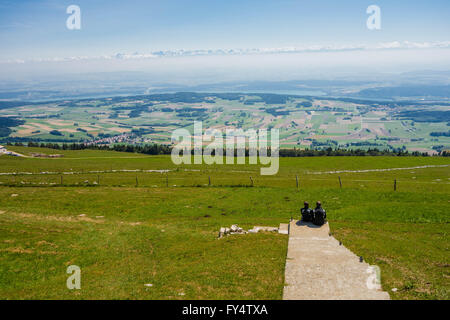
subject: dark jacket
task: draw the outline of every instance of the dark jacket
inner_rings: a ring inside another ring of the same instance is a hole
[[[325,223],[326,219],[326,210],[321,207],[316,207],[316,208],[314,211],[313,223],[317,225],[322,225]]]
[[[301,209],[302,221],[309,222],[313,220],[314,212],[311,208],[303,208]]]

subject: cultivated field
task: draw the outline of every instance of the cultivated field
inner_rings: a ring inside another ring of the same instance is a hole
[[[217,234],[220,227],[236,224],[246,229],[259,225],[276,226],[298,216],[302,202],[321,200],[328,212],[332,233],[350,249],[370,263],[380,266],[383,289],[389,292],[392,299],[450,299],[449,249],[450,195],[450,159],[440,157],[338,157],[280,158],[280,172],[274,176],[260,176],[258,165],[234,165],[212,166],[202,165],[174,166],[168,156],[152,156],[104,151],[67,151],[20,147],[10,147],[14,151],[26,155],[34,152],[65,155],[55,159],[0,156],[0,299],[243,299],[281,299],[284,282],[284,269],[288,239],[286,235],[267,233],[228,236],[219,240]],[[77,264],[82,270],[81,290],[68,290],[66,286],[66,267]],[[398,188],[394,192],[394,179]]]
[[[0,123],[7,121],[3,126],[11,128],[0,132],[0,137],[3,141],[8,137],[9,141],[29,141],[80,142],[87,141],[98,144],[124,142],[133,144],[153,142],[167,144],[171,143],[171,134],[175,128],[186,128],[192,130],[194,121],[202,121],[204,129],[246,129],[277,128],[280,133],[280,147],[285,148],[377,148],[381,150],[404,148],[413,151],[436,153],[450,148],[450,111],[447,103],[426,103],[422,101],[400,102],[371,101],[294,96],[290,95],[225,93],[221,94],[178,93],[154,95],[54,101],[35,103],[26,102],[0,103]]]

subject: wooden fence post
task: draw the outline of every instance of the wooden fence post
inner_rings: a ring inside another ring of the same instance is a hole
[[[341,178],[342,177],[338,176],[339,180],[340,188],[342,188],[342,185]]]
[[[398,190],[397,189],[397,181],[395,178],[394,183],[394,191]]]
[[[60,179],[60,184],[63,185],[63,177],[61,174]]]
[[[138,177],[136,175],[136,187],[138,187]]]
[[[166,174],[166,187],[168,187],[168,174]]]
[[[208,180],[209,181],[208,184],[210,187],[211,185],[211,178],[209,175]]]
[[[253,188],[254,184],[252,177],[250,175],[251,185]]]
[[[296,175],[296,185],[297,191],[299,188],[299,184],[298,175]]]

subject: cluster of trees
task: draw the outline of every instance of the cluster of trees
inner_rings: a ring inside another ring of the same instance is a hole
[[[59,136],[63,136],[63,135],[60,131],[56,130],[51,130],[49,133],[52,135]]]
[[[265,112],[270,114],[274,116],[275,117],[281,115],[289,115],[290,113],[290,111],[288,110],[277,110],[280,108],[275,107],[274,108],[270,108],[264,109],[266,108],[262,108],[260,109],[265,111]]]
[[[353,142],[345,144],[347,147],[350,146],[372,146],[372,147],[376,146],[380,147],[385,145],[377,143],[373,142],[365,141],[360,141],[358,142]]]
[[[9,127],[14,127],[19,126],[25,123],[25,122],[26,121],[11,117],[0,117],[0,137],[5,137],[9,135],[12,131]]]
[[[290,111],[288,110],[277,110],[277,108],[272,108],[270,109],[266,109],[266,112],[270,114],[271,114],[276,117],[276,116],[283,115],[290,115]]]
[[[334,140],[330,140],[328,139],[327,141],[321,142],[316,140],[312,140],[311,145],[311,146],[313,149],[314,150],[320,149],[320,147],[324,147],[332,145],[337,146],[338,144],[338,142]]]
[[[129,115],[128,113],[129,118],[135,118],[140,117],[142,112],[150,112],[152,111],[148,108],[154,105],[153,103],[147,103],[143,104],[140,104],[124,106],[115,107],[112,109],[116,112],[112,115],[110,117],[118,118],[118,113],[123,110],[130,110]]]
[[[34,147],[49,148],[59,150],[86,150],[84,149],[96,150],[117,151],[122,152],[139,153],[153,155],[170,154],[172,149],[170,146],[158,144],[136,145],[132,145],[118,144],[109,146],[107,145],[96,145],[80,143],[65,143],[61,144],[55,143],[44,143],[28,142],[28,147]],[[25,144],[19,143],[15,143],[16,146],[22,146]]]
[[[325,156],[428,156],[428,152],[421,153],[417,151],[411,153],[406,150],[401,149],[391,150],[388,149],[382,150],[376,148],[364,150],[365,149],[349,149],[333,148],[329,147],[329,148],[320,150],[314,149],[280,149],[279,152],[280,157],[302,157]]]
[[[155,130],[151,128],[140,128],[136,129],[132,129],[131,133],[135,135],[139,136],[147,134],[150,134],[155,132]]]
[[[20,106],[26,106],[38,104],[38,103],[29,102],[19,101],[2,101],[4,100],[0,101],[0,109],[5,109],[12,108]]]
[[[327,156],[428,156],[428,152],[421,153],[417,151],[411,153],[404,149],[388,150],[380,150],[376,148],[364,150],[362,149],[342,149],[336,148],[334,149],[330,147],[322,150],[306,149],[279,149],[279,157],[304,157]],[[29,142],[28,147],[36,147],[49,148],[61,150],[81,150],[85,149],[104,150],[125,152],[138,153],[153,155],[171,154],[172,146],[159,144],[134,145],[118,144],[110,146],[106,145],[90,145],[82,143],[61,144],[53,143],[43,143]],[[445,150],[439,153],[442,156],[450,156],[450,151]],[[245,156],[249,156],[249,150],[246,148]],[[23,146],[22,142],[14,144]],[[268,147],[268,155],[270,155],[271,151]],[[223,149],[223,155],[227,152]],[[234,153],[236,156],[237,152]],[[194,150],[192,150],[193,155]]]
[[[434,145],[436,146],[432,146],[432,149],[440,153],[441,152],[444,150],[445,146],[443,145]]]
[[[447,137],[450,137],[450,131],[446,131],[448,132],[432,132],[431,131],[430,136],[440,137],[441,136]]]
[[[286,104],[290,98],[293,96],[287,95],[272,94],[262,93],[258,93],[256,94],[249,94],[251,95],[258,96],[267,104]]]
[[[408,110],[406,111],[402,111],[397,114],[396,113],[396,117],[403,119],[410,119],[416,122],[445,122],[450,121],[450,111],[430,110],[431,111],[425,110]]]
[[[305,107],[308,108],[313,106],[312,102],[308,101],[304,101],[304,102],[299,103],[296,105],[296,109],[297,108]]]
[[[50,115],[37,116],[33,116],[34,119],[45,119],[60,118],[60,116],[63,114],[61,113],[58,114]]]
[[[203,120],[207,118],[207,109],[205,108],[201,108],[183,107],[185,108],[178,109],[176,110],[177,116],[182,117],[190,118],[194,118],[199,121]]]
[[[119,115],[118,111],[114,111],[116,112],[110,114],[109,117],[109,119],[117,119]]]

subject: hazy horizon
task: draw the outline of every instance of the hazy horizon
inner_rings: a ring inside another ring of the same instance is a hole
[[[133,1],[124,3],[105,1],[48,1],[0,1],[0,41],[3,45],[0,54],[1,80],[8,81],[39,79],[106,72],[146,72],[158,82],[183,83],[197,83],[264,80],[269,81],[281,81],[301,79],[328,79],[336,77],[356,77],[360,74],[399,73],[421,70],[450,70],[450,42],[448,36],[450,22],[446,17],[450,4],[446,1],[435,1],[432,7],[424,1],[376,1],[342,1],[338,3],[328,0],[314,2],[296,1],[226,1],[198,1],[195,6],[179,1]],[[371,16],[365,9],[374,4],[380,7],[381,26],[380,30],[369,30],[365,21]],[[66,11],[72,3],[80,7],[80,30],[69,30],[66,25],[69,15]]]

